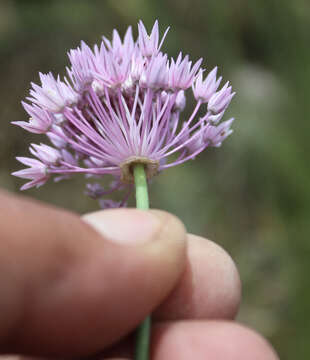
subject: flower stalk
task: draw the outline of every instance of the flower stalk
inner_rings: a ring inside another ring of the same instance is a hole
[[[138,209],[147,210],[149,209],[149,204],[146,174],[144,164],[138,163],[133,166],[133,171],[135,183],[136,193],[136,206]],[[149,360],[149,346],[150,340],[151,322],[151,318],[149,315],[139,326],[136,333],[136,337],[135,360]]]
[[[135,355],[134,360],[148,360],[149,358],[149,345],[150,341],[151,323],[151,318],[149,315],[139,326],[136,332],[136,342]]]
[[[147,210],[149,209],[149,200],[148,195],[147,182],[144,164],[140,163],[136,163],[133,167],[134,178],[136,191],[136,206],[138,209]]]

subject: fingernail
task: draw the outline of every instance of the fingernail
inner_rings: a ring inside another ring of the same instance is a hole
[[[83,219],[100,233],[107,240],[118,244],[129,245],[137,245],[146,243],[155,240],[158,233],[163,223],[163,219],[150,212],[133,209],[119,209],[117,210],[110,210],[100,211],[83,216]]]

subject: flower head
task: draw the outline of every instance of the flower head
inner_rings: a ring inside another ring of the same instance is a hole
[[[91,49],[86,43],[68,53],[70,64],[67,71],[70,80],[57,78],[50,73],[40,75],[41,85],[32,84],[29,100],[31,104],[22,103],[25,109],[31,117],[29,122],[18,121],[13,123],[31,132],[38,133],[45,133],[52,146],[43,144],[38,145],[32,144],[30,150],[35,159],[21,157],[17,159],[30,168],[15,172],[14,175],[31,180],[22,189],[43,185],[51,176],[58,180],[81,172],[88,177],[99,177],[110,174],[114,179],[109,190],[102,189],[99,185],[87,185],[87,192],[91,197],[100,198],[116,190],[126,191],[125,200],[115,203],[105,200],[101,202],[104,207],[123,206],[126,202],[132,188],[132,165],[138,163],[144,164],[148,179],[165,169],[195,158],[200,152],[210,146],[218,147],[232,131],[230,127],[233,120],[220,122],[234,94],[228,82],[218,91],[221,78],[217,78],[217,68],[213,69],[203,80],[204,70],[200,68],[203,59],[194,62],[186,55],[179,54],[176,60],[170,59],[161,50],[168,28],[161,39],[157,20],[149,35],[141,20],[138,25],[138,37],[135,42],[130,26],[123,39],[115,29],[111,41],[104,37],[100,45]],[[190,87],[197,102],[188,118],[181,118]]]

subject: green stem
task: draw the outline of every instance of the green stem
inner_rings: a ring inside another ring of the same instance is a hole
[[[134,165],[134,170],[133,168],[135,182],[136,194],[136,208],[141,209],[145,210],[149,209],[149,201],[148,196],[147,181],[144,166],[145,165],[137,163],[139,164]]]
[[[135,182],[136,194],[136,208],[145,210],[149,209],[149,204],[147,184],[145,169],[143,164],[135,164],[133,170]],[[136,339],[135,360],[149,360],[149,348],[151,325],[151,317],[149,316],[141,323],[137,330],[136,335]]]
[[[149,345],[150,341],[151,323],[151,318],[149,315],[139,326],[136,331],[136,340],[135,355],[134,360],[148,360],[149,358]]]

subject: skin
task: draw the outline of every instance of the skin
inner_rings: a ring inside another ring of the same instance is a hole
[[[95,358],[132,359],[133,338],[132,332],[148,313],[153,313],[152,341],[151,346],[152,360],[189,359],[228,360],[273,360],[279,359],[268,343],[257,333],[233,321],[238,309],[241,295],[239,275],[233,261],[225,251],[213,242],[194,235],[187,234],[183,225],[175,216],[162,211],[154,210],[145,212],[133,209],[106,210],[85,215],[82,219],[73,213],[2,191],[0,195],[0,270],[0,350],[4,358],[12,358],[12,354],[25,357],[79,357],[97,354]]]

